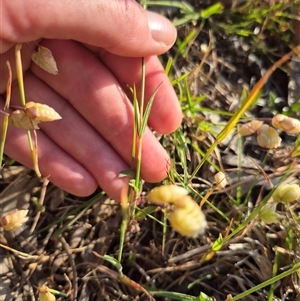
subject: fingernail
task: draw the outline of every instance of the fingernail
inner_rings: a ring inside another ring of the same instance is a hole
[[[153,12],[147,11],[147,15],[148,25],[152,35],[152,37],[156,42],[164,44],[171,47],[174,43],[176,39],[177,33],[176,29],[170,21],[164,17],[159,15],[159,14]]]

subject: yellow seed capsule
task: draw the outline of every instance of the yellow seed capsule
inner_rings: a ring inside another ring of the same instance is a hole
[[[288,184],[284,185],[280,185],[275,191],[273,195],[273,199],[278,202],[292,202],[297,200],[300,199],[300,189],[299,185],[295,184]]]
[[[21,128],[27,130],[35,129],[39,129],[38,125],[36,125],[40,122],[30,119],[24,110],[16,110],[12,112],[9,117],[9,124],[10,124],[17,128]]]
[[[204,214],[197,203],[189,196],[185,196],[177,201],[174,205],[175,207],[173,211],[169,213],[168,217],[171,225],[173,229],[182,235],[188,237],[196,237],[202,234],[206,228],[207,224]]]
[[[264,148],[269,148],[267,149],[275,148],[279,147],[281,143],[281,139],[278,134],[276,130],[272,127],[266,124],[263,124],[257,131],[257,139],[258,145]]]
[[[42,46],[38,46],[38,51],[33,53],[31,57],[32,61],[36,63],[39,67],[51,74],[56,75],[58,74],[58,70],[56,62],[53,56],[51,51],[47,48]]]
[[[297,119],[286,116],[282,114],[276,114],[272,119],[272,124],[274,127],[284,131],[288,133],[291,133],[296,134],[300,132],[300,121]]]
[[[52,108],[44,104],[32,102],[27,102],[23,110],[15,110],[10,114],[9,119],[10,124],[18,128],[21,128],[27,130],[35,129],[39,129],[38,123],[43,122],[48,122],[58,120],[62,117]]]
[[[47,105],[30,101],[26,103],[25,110],[27,115],[30,119],[42,122],[48,122],[61,119],[62,117],[52,108]]]
[[[225,175],[223,172],[217,172],[219,173],[215,174],[214,178],[216,182],[217,186],[219,189],[223,189],[228,183]]]
[[[56,298],[49,290],[47,286],[43,285],[43,286],[39,288],[39,301],[55,301],[56,299]]]
[[[148,201],[154,204],[159,205],[163,203],[171,204],[176,202],[179,199],[187,195],[188,195],[188,191],[185,188],[174,185],[164,185],[155,188],[151,190],[147,197],[146,197]]]
[[[29,210],[16,210],[14,211],[9,213],[3,216],[0,220],[0,224],[5,230],[10,231],[15,229],[23,225],[28,219],[27,215],[28,211]]]
[[[244,124],[239,128],[238,133],[239,134],[243,136],[246,136],[254,134],[262,125],[264,123],[261,121],[256,120],[252,120],[252,121],[245,124]]]

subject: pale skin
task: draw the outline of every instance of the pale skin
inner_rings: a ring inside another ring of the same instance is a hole
[[[5,62],[9,60],[14,71],[14,44],[23,43],[22,54],[26,100],[44,103],[52,107],[62,116],[62,120],[43,124],[38,132],[39,167],[43,176],[49,176],[49,180],[66,191],[79,196],[91,195],[99,185],[112,198],[119,200],[122,187],[126,184],[126,180],[119,177],[119,172],[129,169],[131,157],[133,113],[130,90],[126,87],[136,85],[139,93],[141,74],[141,56],[146,57],[146,101],[158,85],[162,82],[155,99],[149,121],[149,126],[160,133],[167,134],[177,129],[181,122],[182,115],[176,95],[157,57],[168,50],[174,43],[177,31],[167,19],[153,13],[146,13],[136,1],[114,0],[66,1],[56,0],[2,0],[1,5],[0,52],[0,88],[2,107],[8,74]],[[169,156],[148,128],[143,139],[143,146],[141,175],[144,180],[150,182],[158,182],[167,176],[169,165]],[[5,153],[28,167],[32,167],[25,130],[9,127]],[[46,72],[30,61],[30,57],[37,45],[35,41],[50,49],[57,62],[59,73],[56,77]],[[14,72],[12,90],[12,104],[19,104],[19,94]]]

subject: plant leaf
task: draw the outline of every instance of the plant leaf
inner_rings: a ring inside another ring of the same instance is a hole
[[[151,111],[152,105],[156,94],[159,88],[162,84],[162,82],[161,82],[154,91],[149,100],[146,107],[143,118],[141,125],[141,126],[138,131],[139,138],[140,136],[141,138],[144,133],[148,122],[148,120],[149,116]]]

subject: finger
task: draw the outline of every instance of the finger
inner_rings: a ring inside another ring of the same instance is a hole
[[[81,196],[87,196],[94,192],[97,187],[97,184],[94,178],[83,166],[79,164],[71,157],[48,138],[42,132],[38,132],[38,145],[39,167],[42,175],[48,177],[51,182],[65,190],[73,194]],[[33,166],[27,138],[26,131],[22,129],[17,129],[9,125],[5,145],[5,153],[17,161],[30,168],[33,168]],[[1,113],[0,119],[1,125],[3,116]]]
[[[147,102],[159,85],[158,91],[155,96],[149,120],[149,125],[159,133],[167,134],[172,132],[178,128],[182,120],[182,112],[175,92],[162,66],[157,57],[152,56],[145,59],[145,101]],[[124,83],[131,87],[136,86],[138,99],[140,98],[141,84],[141,58],[126,58],[114,55],[99,49],[98,54],[101,60],[106,66],[116,77],[120,83]],[[131,92],[127,93],[130,95]]]
[[[32,68],[33,72],[44,81],[59,94],[68,99],[74,108],[91,124],[122,158],[129,166],[131,162],[132,152],[133,124],[134,120],[132,105],[122,90],[118,82],[108,69],[94,56],[94,54],[78,43],[70,41],[47,40],[44,45],[51,50],[57,62],[59,70],[59,74],[55,76],[48,74],[33,64]],[[142,169],[142,176],[146,181],[155,182],[162,180],[166,175],[168,162],[169,158],[165,151],[150,131],[147,128],[143,138]]]
[[[16,77],[16,71],[15,54],[15,50],[16,49],[12,48],[0,56],[0,94],[1,94],[5,92],[8,76],[8,70],[6,62],[9,62],[11,66],[13,81]],[[36,45],[36,43],[28,43],[28,44],[22,46],[22,64],[23,70],[26,70],[30,67],[31,63],[31,56],[32,52]],[[0,49],[0,54],[1,52],[1,47]],[[1,28],[0,31],[1,33]]]
[[[53,144],[57,145],[73,158],[81,168],[87,170],[93,177],[93,181],[96,181],[103,190],[114,199],[119,200],[120,196],[120,190],[125,183],[125,179],[119,177],[119,172],[130,168],[111,147],[95,130],[70,104],[41,81],[29,73],[26,73],[24,81],[27,93],[26,94],[28,101],[42,102],[52,107],[62,116],[62,120],[39,124],[41,131],[37,132],[45,134],[53,141]],[[65,177],[64,181],[68,181],[69,175],[64,172]],[[13,95],[17,95],[17,89],[12,90]],[[41,167],[45,162],[41,157],[40,162]],[[17,97],[12,100],[15,102]]]
[[[1,34],[0,38],[1,42],[0,49],[2,53],[9,49],[13,43],[22,43],[31,41],[41,38],[72,39],[92,45],[105,48],[106,50],[115,54],[127,56],[146,56],[166,52],[174,43],[176,36],[176,31],[173,25],[165,18],[157,14],[143,10],[141,6],[133,0],[129,0],[125,1],[121,0],[99,0],[83,1],[79,2],[54,0],[50,1],[46,0],[29,0],[25,1],[21,0],[16,0],[12,1],[2,1],[1,6]]]

